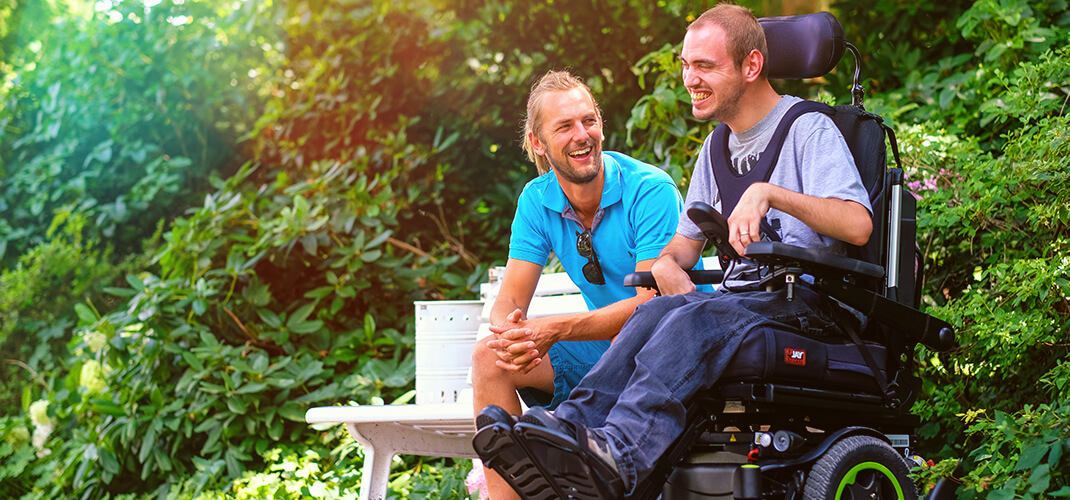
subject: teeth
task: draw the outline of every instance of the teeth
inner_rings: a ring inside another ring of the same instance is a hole
[[[710,92],[693,90],[689,90],[690,96],[693,101],[699,101],[708,98],[711,94]]]
[[[574,151],[569,153],[569,156],[576,157],[585,155],[591,152],[592,148],[591,147],[587,147],[587,148],[580,150]]]

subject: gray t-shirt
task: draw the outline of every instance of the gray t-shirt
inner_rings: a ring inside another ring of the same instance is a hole
[[[834,198],[858,202],[872,212],[867,193],[863,185],[851,154],[839,130],[827,115],[817,112],[800,115],[790,128],[769,182],[789,190],[820,198]],[[802,99],[784,95],[773,110],[752,127],[738,134],[729,133],[730,166],[739,173],[746,173],[751,169],[767,146],[777,126],[790,107]],[[791,215],[771,208],[765,217],[785,243],[802,247],[824,249],[842,256],[846,252],[846,243],[817,233]],[[699,154],[684,205],[701,200],[721,212],[721,200],[713,174],[710,158],[710,137],[707,137]],[[676,233],[695,240],[705,240],[701,232],[685,213],[681,215]],[[740,274],[754,270],[754,265],[745,260],[731,271],[730,282],[735,281]]]

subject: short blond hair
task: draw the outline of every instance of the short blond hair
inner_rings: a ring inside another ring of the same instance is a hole
[[[523,148],[530,160],[534,162],[540,175],[547,173],[551,168],[549,162],[546,157],[535,153],[530,138],[531,133],[539,137],[538,131],[544,121],[543,104],[546,95],[552,92],[564,92],[579,88],[583,88],[591,99],[600,119],[602,113],[590,90],[586,84],[568,71],[551,70],[536,81],[531,89],[527,104],[522,136]]]

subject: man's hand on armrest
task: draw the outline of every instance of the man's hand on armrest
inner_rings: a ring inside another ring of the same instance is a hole
[[[694,291],[696,287],[687,274],[685,270],[694,267],[700,257],[705,241],[701,240],[695,240],[676,234],[662,251],[660,256],[651,267],[651,271],[656,281],[659,291],[664,295],[686,294]]]

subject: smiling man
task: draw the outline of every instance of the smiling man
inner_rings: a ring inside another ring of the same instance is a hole
[[[718,381],[746,334],[760,327],[804,328],[817,336],[833,329],[834,310],[827,298],[800,282],[791,298],[784,289],[768,291],[759,286],[755,266],[743,264],[728,269],[728,282],[716,293],[702,293],[683,270],[698,262],[706,239],[689,217],[680,217],[676,233],[650,268],[663,296],[648,301],[635,311],[605,354],[553,414],[535,406],[515,423],[487,407],[477,435],[499,437],[473,441],[478,453],[487,462],[522,464],[511,469],[515,483],[530,497],[552,489],[558,496],[615,499],[630,495],[651,474],[662,455],[684,429],[687,400]],[[749,9],[722,3],[703,14],[687,28],[680,55],[683,83],[689,92],[695,117],[722,121],[729,131],[724,135],[710,134],[698,155],[686,201],[702,201],[727,215],[729,242],[741,256],[749,244],[760,240],[759,230],[764,218],[784,243],[842,255],[846,243],[864,245],[872,230],[869,199],[844,139],[830,118],[820,113],[804,113],[790,125],[779,154],[766,151],[777,128],[799,98],[777,94],[766,77],[767,46],[764,31]],[[760,169],[750,169],[763,154],[776,154],[768,182]]]
[[[493,335],[478,344],[473,355],[474,406],[477,413],[487,406],[500,413],[493,418],[508,419],[522,411],[518,391],[528,406],[556,407],[597,361],[635,308],[655,295],[652,290],[625,288],[622,281],[629,272],[647,270],[673,235],[683,202],[672,178],[659,169],[616,152],[603,151],[603,125],[601,112],[586,85],[568,72],[550,71],[536,82],[529,97],[523,140],[528,155],[541,175],[527,184],[519,198],[510,241],[509,258],[500,290],[490,314]],[[526,314],[538,281],[551,253],[555,254],[572,280],[577,284],[590,311],[584,313],[528,319]],[[488,471],[488,486],[493,499],[517,497],[499,475]]]

